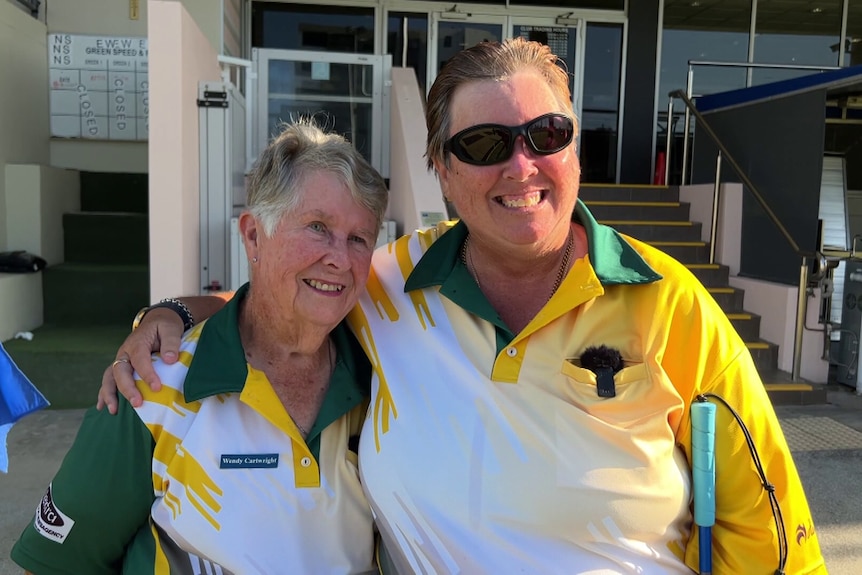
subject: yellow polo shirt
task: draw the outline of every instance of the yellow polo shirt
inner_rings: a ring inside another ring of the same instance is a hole
[[[768,480],[775,484],[788,536],[804,527],[807,537],[792,539],[786,573],[826,573],[807,503],[780,427],[747,349],[713,298],[683,266],[663,253],[598,224],[580,201],[574,217],[587,229],[589,256],[576,261],[555,295],[521,333],[512,333],[491,307],[457,257],[467,229],[460,222],[442,236],[432,229],[400,239],[376,251],[366,293],[348,319],[373,364],[371,410],[360,440],[360,473],[386,549],[398,571],[429,573],[629,573],[649,574],[690,573],[698,565],[697,533],[692,533],[689,405],[699,393],[715,393],[725,398],[740,415],[756,439]],[[745,444],[744,436],[727,409],[717,408],[717,522],[714,528],[714,574],[772,574],[778,566],[778,544],[772,511]],[[579,365],[583,350],[601,344],[619,350],[626,364],[615,376],[615,398],[598,396],[595,374]]]

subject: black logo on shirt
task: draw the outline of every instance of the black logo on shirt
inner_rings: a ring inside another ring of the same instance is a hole
[[[58,543],[63,543],[76,522],[60,511],[56,505],[53,499],[52,485],[49,485],[48,489],[39,503],[34,520],[34,527],[39,534],[49,539]]]
[[[56,527],[62,527],[64,522],[53,502],[51,487],[49,487],[42,499],[40,507],[40,517],[43,523]]]

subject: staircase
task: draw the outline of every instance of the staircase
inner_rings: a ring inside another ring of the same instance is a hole
[[[729,267],[722,265],[709,263],[709,244],[701,240],[702,223],[689,221],[689,205],[679,201],[678,187],[655,186],[595,185],[582,184],[579,195],[599,222],[613,227],[623,233],[640,240],[665,252],[684,264],[704,285],[723,309],[750,351],[773,404],[806,404],[826,402],[826,392],[822,387],[792,380],[791,374],[778,369],[778,346],[760,338],[760,316],[744,310],[744,291],[729,285]]]
[[[45,324],[52,325],[128,324],[139,309],[148,303],[149,286],[148,263],[149,237],[147,203],[147,175],[81,172],[81,212],[63,214],[65,263],[45,269],[43,280]]]
[[[35,330],[33,341],[11,340],[3,344],[18,365],[46,396],[55,409],[93,406],[103,371],[115,357],[116,351],[129,331],[132,318],[139,309],[149,303],[149,279],[148,180],[146,174],[122,174],[81,172],[81,211],[63,215],[64,263],[48,267],[42,272],[44,325]]]

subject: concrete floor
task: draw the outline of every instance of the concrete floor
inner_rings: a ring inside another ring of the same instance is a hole
[[[831,575],[856,575],[862,572],[862,398],[853,394],[849,388],[835,388],[828,393],[829,403],[824,405],[800,406],[778,406],[777,411],[805,486],[814,517],[820,543]],[[27,417],[12,428],[8,440],[10,463],[9,475],[0,475],[0,575],[20,574],[21,570],[9,558],[10,549],[23,527],[32,517],[35,507],[69,447],[83,416],[83,410],[41,411]]]
[[[862,573],[862,397],[856,396],[850,388],[838,386],[828,393],[828,404],[805,406],[778,406],[777,412],[804,484],[812,511],[821,547],[830,575],[856,575]]]
[[[7,475],[0,474],[0,575],[20,575],[24,571],[9,558],[11,548],[26,524],[32,520],[36,507],[44,493],[47,486],[71,445],[83,417],[84,410],[44,410],[27,416],[13,426],[7,439],[9,458],[9,471]]]

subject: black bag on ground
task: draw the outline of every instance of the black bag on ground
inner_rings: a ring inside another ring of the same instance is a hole
[[[46,267],[47,263],[44,259],[38,256],[22,250],[16,250],[18,251],[0,252],[0,272],[7,273],[27,273],[40,271]]]

